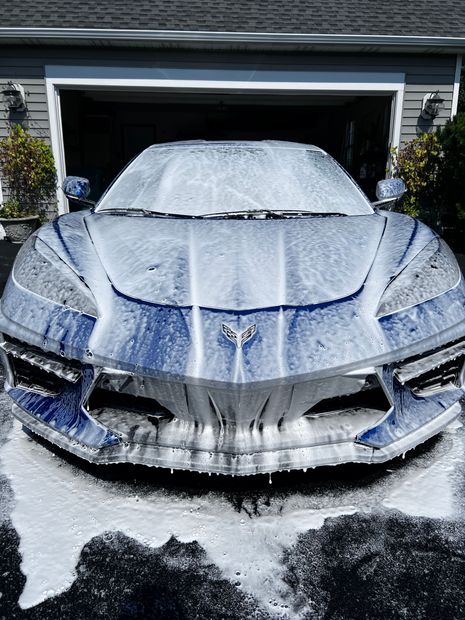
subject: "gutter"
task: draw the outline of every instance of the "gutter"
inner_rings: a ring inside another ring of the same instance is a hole
[[[174,30],[105,29],[57,28],[10,28],[0,27],[0,40],[30,40],[35,39],[55,41],[73,41],[77,43],[87,41],[108,41],[123,42],[127,41],[176,43],[228,43],[257,44],[328,45],[396,47],[413,47],[451,49],[465,49],[465,37],[447,37],[382,35],[346,34],[308,34],[253,32],[178,31]]]

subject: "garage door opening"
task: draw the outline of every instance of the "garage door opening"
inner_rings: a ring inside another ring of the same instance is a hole
[[[67,173],[89,178],[92,186],[92,199],[96,200],[125,165],[142,150],[151,144],[181,140],[201,139],[220,140],[254,140],[273,139],[315,144],[330,153],[348,170],[372,200],[377,180],[384,177],[388,157],[392,96],[335,94],[324,95],[287,93],[283,95],[253,94],[211,94],[78,90],[62,90],[60,96],[66,169]]]

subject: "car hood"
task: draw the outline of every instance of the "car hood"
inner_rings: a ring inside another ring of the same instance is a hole
[[[286,306],[310,306],[349,297],[361,288],[374,261],[385,226],[385,218],[378,214],[344,217],[318,217],[281,220],[202,220],[170,219],[109,215],[94,213],[85,217],[85,224],[99,258],[114,288],[123,295],[150,303],[182,307],[194,306],[239,311]]]
[[[36,235],[87,285],[99,311],[96,318],[27,291],[10,276],[2,302],[0,321],[3,332],[42,348],[45,344],[50,351],[96,365],[175,381],[222,387],[242,384],[255,388],[270,381],[288,383],[352,371],[374,359],[381,364],[397,355],[410,356],[463,336],[464,284],[421,305],[378,319],[375,314],[385,287],[436,235],[424,225],[404,214],[383,212],[372,216],[284,221],[189,221],[123,217],[80,212],[67,214],[42,227]],[[253,336],[242,347],[230,339],[223,326],[239,335],[255,329]],[[322,302],[336,296],[341,298],[327,303]],[[171,305],[166,302],[192,305]]]

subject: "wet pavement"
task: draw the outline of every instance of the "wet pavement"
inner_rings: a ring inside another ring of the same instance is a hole
[[[459,420],[436,438],[384,466],[353,465],[274,475],[270,486],[267,476],[240,478],[181,473],[131,466],[90,466],[42,442],[32,440],[11,417],[8,398],[0,395],[0,519],[1,527],[0,578],[0,618],[72,619],[111,618],[465,618],[465,428]]]

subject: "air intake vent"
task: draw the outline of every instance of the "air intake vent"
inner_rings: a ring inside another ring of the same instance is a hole
[[[439,348],[431,352],[410,358],[402,363],[395,371],[394,375],[400,383],[409,387],[415,395],[426,396],[439,392],[458,387],[463,383],[462,372],[465,361],[465,341],[458,341]]]
[[[174,415],[154,399],[137,396],[125,393],[106,390],[102,388],[95,388],[89,398],[88,405],[90,411],[94,410],[107,408],[134,412],[144,414],[150,417],[162,418],[166,420],[174,419]]]
[[[26,361],[18,358],[9,358],[9,362],[14,375],[14,385],[19,388],[53,396],[60,394],[69,382],[37,366],[32,365]]]
[[[460,386],[460,377],[465,361],[465,357],[462,356],[456,359],[451,360],[407,382],[407,386],[411,389],[414,394],[421,396],[426,396],[449,389]]]
[[[376,376],[372,375],[367,378],[367,387],[358,392],[347,395],[340,395],[322,400],[315,405],[303,415],[311,417],[316,417],[334,414],[345,411],[361,409],[387,412],[390,407],[390,403]]]
[[[2,349],[11,373],[10,381],[17,387],[49,395],[56,395],[62,392],[66,386],[77,382],[81,377],[81,371],[77,363],[71,363],[52,353],[42,351],[38,348],[14,339],[6,339],[0,343],[0,348]]]

